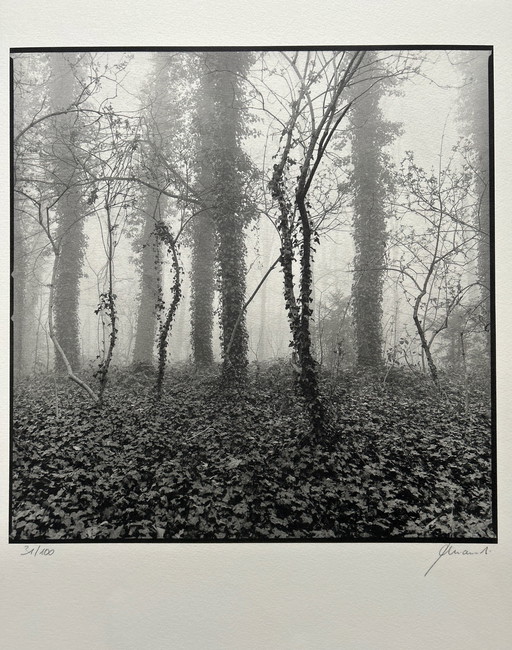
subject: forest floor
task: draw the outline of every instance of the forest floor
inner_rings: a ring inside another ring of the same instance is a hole
[[[103,409],[93,406],[75,384],[46,375],[24,380],[14,385],[11,474],[12,504],[11,539],[18,541],[155,539],[186,540],[395,539],[483,539],[496,537],[492,525],[492,442],[488,395],[472,387],[470,394],[446,381],[439,390],[426,378],[399,371],[371,380],[351,374],[322,378],[322,388],[329,410],[333,440],[329,448],[297,442],[307,434],[307,419],[294,391],[288,367],[282,362],[251,370],[246,387],[227,392],[214,372],[200,376],[189,367],[168,370],[163,399],[155,401],[153,379],[144,372],[114,370],[111,374]]]

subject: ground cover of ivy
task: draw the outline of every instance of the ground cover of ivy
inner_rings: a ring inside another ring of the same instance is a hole
[[[492,526],[491,436],[488,397],[473,386],[469,398],[462,388],[446,383],[439,391],[426,378],[399,371],[371,379],[350,374],[321,380],[331,419],[331,447],[296,442],[307,432],[307,422],[295,395],[288,365],[278,363],[251,369],[246,387],[227,391],[214,372],[201,377],[188,367],[169,371],[162,400],[156,402],[151,374],[134,369],[112,371],[103,409],[93,406],[75,384],[45,376],[24,380],[14,386],[12,446],[12,516],[11,539],[19,541],[149,539],[187,540],[388,539],[494,538]]]

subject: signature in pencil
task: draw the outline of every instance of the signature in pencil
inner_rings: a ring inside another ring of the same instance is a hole
[[[471,551],[467,549],[458,550],[454,548],[452,544],[445,544],[440,548],[438,556],[435,560],[431,565],[424,575],[427,576],[428,574],[439,561],[442,558],[446,556],[480,556],[487,555],[491,552],[488,546],[487,546],[480,550]]]

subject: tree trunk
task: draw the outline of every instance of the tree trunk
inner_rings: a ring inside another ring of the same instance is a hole
[[[311,343],[310,323],[312,312],[311,306],[312,298],[312,261],[311,228],[309,217],[305,203],[305,195],[300,192],[297,196],[297,205],[300,213],[303,239],[302,255],[300,260],[301,266],[300,299],[301,306],[298,339],[298,351],[300,366],[299,384],[310,411],[314,431],[320,431],[323,427],[325,412],[320,396],[318,381],[317,364],[312,354]]]
[[[206,368],[213,363],[212,335],[213,329],[213,303],[215,287],[215,246],[216,236],[214,223],[208,211],[195,216],[192,225],[193,238],[192,249],[191,288],[192,297],[191,303],[192,346],[194,361],[197,368]],[[202,187],[208,186],[207,182],[201,182]]]
[[[483,62],[482,68],[479,78],[479,87],[477,91],[480,95],[478,103],[480,110],[478,114],[479,124],[474,124],[474,136],[478,166],[478,172],[476,176],[477,187],[480,199],[479,222],[478,226],[480,232],[479,243],[478,271],[484,310],[485,328],[487,349],[490,361],[491,355],[491,255],[490,243],[491,239],[490,204],[490,177],[489,170],[490,166],[488,102],[488,66],[492,63],[488,60]]]
[[[54,151],[56,157],[57,193],[60,197],[56,206],[58,217],[56,239],[59,243],[60,255],[54,290],[54,304],[55,312],[54,325],[55,335],[71,367],[75,370],[79,368],[81,359],[78,309],[79,311],[79,289],[85,246],[83,215],[85,211],[81,194],[76,184],[80,172],[73,155],[78,129],[75,123],[76,115],[69,114],[57,117]],[[74,99],[75,83],[78,59],[76,54],[55,53],[51,55],[52,78],[51,87],[51,104],[54,111],[65,109],[71,105]],[[64,373],[67,369],[61,355],[56,355],[56,370]]]
[[[310,325],[311,314],[312,278],[311,262],[312,258],[311,239],[311,229],[304,191],[299,188],[295,198],[299,212],[303,241],[301,248],[299,302],[296,298],[294,288],[293,261],[294,257],[292,237],[290,229],[290,215],[291,205],[285,194],[282,167],[276,166],[271,184],[272,196],[278,201],[280,214],[278,226],[281,237],[280,261],[283,272],[285,305],[292,335],[292,346],[298,361],[298,387],[308,409],[314,433],[321,433],[324,428],[325,411],[320,396],[316,363],[312,355]]]
[[[211,212],[217,235],[218,286],[220,295],[221,323],[221,347],[223,359],[223,377],[229,381],[243,379],[248,362],[247,355],[248,347],[244,308],[246,287],[245,238],[245,228],[248,218],[244,194],[244,175],[249,169],[248,158],[240,146],[245,133],[242,80],[249,66],[249,56],[245,53],[220,52],[205,54],[201,84],[203,98],[199,113],[199,123],[201,142],[201,163],[203,170],[202,180],[209,184],[211,179],[211,191],[207,193],[206,200],[212,207]],[[210,285],[206,280],[205,285],[208,301],[211,294]],[[205,321],[202,325],[208,336],[209,323]],[[200,320],[196,318],[194,322],[194,332]],[[198,228],[205,224],[198,220]]]
[[[416,299],[413,314],[413,319],[420,338],[422,351],[427,361],[427,363],[432,380],[437,385],[439,384],[438,373],[436,364],[434,362],[430,349],[430,347],[427,341],[424,330],[419,317],[419,306],[425,294],[424,289],[421,294]]]
[[[158,340],[158,358],[157,393],[158,398],[161,399],[165,368],[167,360],[167,352],[169,337],[174,321],[178,306],[182,296],[181,285],[181,268],[178,253],[177,242],[164,221],[158,221],[156,233],[158,238],[166,247],[171,256],[171,266],[173,274],[173,284],[171,288],[171,302],[166,314],[161,323]]]
[[[157,305],[161,283],[161,273],[160,242],[155,235],[155,220],[160,217],[161,205],[164,201],[164,195],[159,196],[154,190],[147,190],[144,230],[141,239],[142,246],[141,261],[140,294],[135,341],[133,355],[133,363],[154,364],[154,352],[157,323]]]
[[[380,367],[383,359],[382,322],[382,309],[383,263],[386,251],[387,237],[384,205],[385,195],[385,170],[382,160],[386,134],[383,130],[384,124],[379,104],[382,91],[373,78],[355,87],[363,96],[355,100],[349,116],[353,127],[352,148],[354,199],[354,239],[356,252],[354,261],[353,302],[353,309],[356,340],[357,364],[361,369],[376,369]],[[367,53],[367,63],[376,58],[374,54]]]
[[[474,52],[470,58],[462,61],[462,67],[464,82],[459,97],[459,117],[466,127],[473,146],[473,155],[474,177],[479,203],[475,227],[479,230],[478,259],[478,273],[481,290],[481,298],[483,306],[483,322],[488,356],[490,364],[491,352],[491,254],[490,248],[491,236],[490,174],[489,174],[491,154],[490,148],[489,117],[489,87],[492,62],[489,52]]]

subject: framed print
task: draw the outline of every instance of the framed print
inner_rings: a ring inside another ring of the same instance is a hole
[[[509,157],[507,7],[496,1],[493,11],[453,5],[412,11],[401,2],[355,8],[294,6],[265,8],[132,6],[68,10],[67,33],[27,2],[36,21],[14,21],[2,41],[5,119],[2,168],[4,303],[11,327],[4,327],[2,510],[3,627],[12,647],[223,648],[507,647],[510,552],[510,449],[508,393]]]

